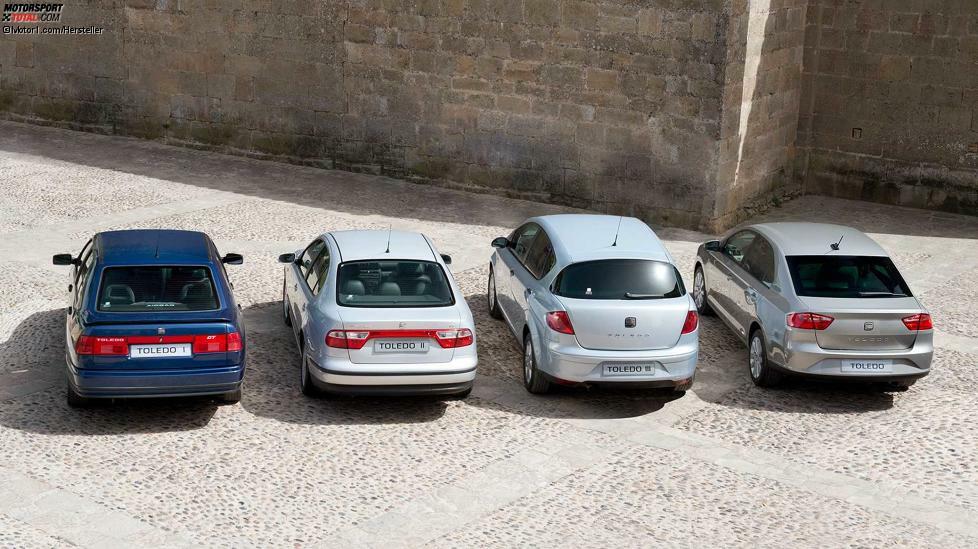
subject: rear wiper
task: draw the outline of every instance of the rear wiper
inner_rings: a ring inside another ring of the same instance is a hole
[[[901,293],[883,292],[858,292],[859,297],[910,297],[906,294]]]
[[[660,294],[646,294],[626,292],[624,296],[627,299],[652,299],[663,298],[664,296]]]

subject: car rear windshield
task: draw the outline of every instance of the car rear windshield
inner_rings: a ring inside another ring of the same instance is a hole
[[[556,295],[577,299],[603,299],[607,300],[628,299],[659,299],[680,297],[686,294],[680,275],[674,266],[665,262],[650,260],[626,259],[615,259],[583,262],[569,265],[554,279],[553,290]]]
[[[844,298],[908,297],[912,295],[904,280],[890,259],[886,257],[867,256],[787,256],[787,260],[795,291],[798,296]]]
[[[202,266],[128,266],[106,268],[102,274],[98,300],[98,310],[106,312],[169,312],[214,310],[219,308],[219,303],[209,268]]]
[[[392,260],[394,261],[365,261],[347,262],[340,265],[338,270],[337,291],[337,303],[344,306],[381,308],[396,307],[437,307],[454,305],[455,301],[445,273],[440,265],[433,262]]]

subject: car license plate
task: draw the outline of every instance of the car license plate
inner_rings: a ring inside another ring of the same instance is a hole
[[[426,353],[429,349],[429,345],[427,341],[423,340],[378,340],[374,342],[374,353]]]
[[[842,360],[841,372],[846,373],[892,373],[893,367],[892,360]]]
[[[608,377],[631,376],[639,376],[652,375],[656,367],[652,364],[605,364],[603,367],[603,376]]]
[[[182,343],[164,344],[152,344],[130,345],[130,358],[142,358],[179,357],[188,357],[192,356],[192,345],[189,343]]]

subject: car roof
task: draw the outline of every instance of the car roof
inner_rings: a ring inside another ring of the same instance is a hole
[[[100,261],[109,264],[130,264],[145,263],[154,264],[177,263],[210,263],[212,259],[208,236],[202,232],[178,230],[138,229],[102,232],[96,235]]]
[[[437,261],[432,247],[424,235],[416,232],[380,230],[350,230],[329,233],[336,243],[339,249],[342,261],[375,260],[389,260],[400,259],[426,261]]]
[[[805,222],[780,222],[759,224],[750,226],[778,246],[784,255],[823,255],[828,254],[845,255],[888,256],[881,246],[864,233],[851,227],[841,225]],[[839,243],[839,251],[834,251],[830,246],[835,243]]]
[[[633,258],[650,259],[671,262],[671,258],[662,243],[649,226],[638,218],[608,215],[584,214],[560,214],[532,218],[528,221],[538,223],[548,234],[559,257],[565,258],[568,263],[592,260],[616,258]]]

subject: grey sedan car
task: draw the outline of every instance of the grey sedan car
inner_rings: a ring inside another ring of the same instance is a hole
[[[302,392],[309,396],[330,393],[381,395],[429,394],[464,398],[471,391],[478,360],[474,321],[464,298],[447,267],[451,258],[437,253],[434,244],[423,234],[397,231],[360,230],[327,232],[313,240],[305,249],[279,256],[279,261],[286,264],[283,285],[283,320],[293,331],[302,358],[299,383]]]
[[[885,383],[891,390],[902,390],[929,373],[933,352],[932,320],[884,250],[876,242],[858,230],[844,226],[810,223],[769,223],[733,230],[720,240],[709,241],[699,247],[695,264],[693,296],[701,315],[716,313],[749,348],[749,374],[755,385],[775,386],[785,374]]]
[[[504,319],[524,349],[523,370],[525,388],[532,393],[545,393],[553,383],[565,385],[606,385],[637,387],[664,387],[683,392],[692,385],[698,354],[698,315],[671,256],[651,229],[638,219],[599,215],[556,215],[531,218],[507,237],[500,237],[491,242],[496,249],[489,266],[488,305],[491,316]]]

